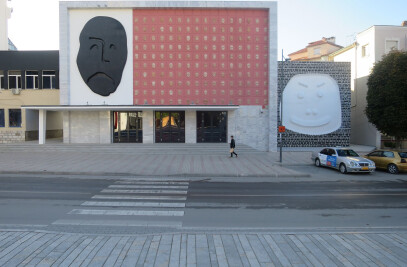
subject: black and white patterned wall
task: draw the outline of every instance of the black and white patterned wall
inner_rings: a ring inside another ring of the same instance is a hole
[[[287,85],[291,78],[299,74],[321,74],[328,75],[336,81],[339,87],[341,111],[342,117],[341,126],[336,130],[328,134],[316,135],[301,134],[287,129],[285,133],[283,133],[283,147],[313,147],[336,146],[349,146],[350,142],[351,110],[351,67],[350,63],[344,62],[306,62],[287,61],[283,62],[278,62],[278,91],[279,99],[278,103],[280,103],[281,93]],[[280,104],[278,110],[278,125],[280,125]],[[280,140],[278,140],[278,146],[280,146]]]

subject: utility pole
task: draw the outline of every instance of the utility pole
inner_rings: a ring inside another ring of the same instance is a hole
[[[280,97],[280,118],[279,127],[279,131],[280,149],[279,147],[280,153],[280,157],[279,162],[282,163],[282,148],[283,144],[282,129],[281,131],[283,124],[283,90],[282,83],[284,80],[284,61],[283,48],[282,51],[282,59],[281,78]]]

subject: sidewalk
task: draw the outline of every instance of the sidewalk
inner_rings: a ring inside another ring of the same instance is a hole
[[[286,168],[278,163],[279,153],[273,153],[261,152],[244,145],[240,145],[237,150],[239,158],[230,158],[228,144],[111,144],[107,145],[53,144],[40,145],[23,143],[19,144],[0,145],[0,173],[34,173],[41,174],[45,173],[58,174],[118,176],[155,176],[222,177],[303,177],[307,175]],[[284,160],[289,163],[304,164],[310,164],[310,152],[286,152]]]
[[[86,175],[155,177],[160,176],[207,177],[308,177],[309,175],[287,168],[287,166],[304,165],[311,165],[311,151],[300,152],[288,151],[283,152],[283,164],[279,162],[280,152],[262,152],[240,144],[235,151],[239,154],[239,158],[230,158],[228,144],[108,144],[104,145],[94,144],[73,144],[51,143],[40,145],[33,142],[13,144],[0,144],[0,173],[7,174],[47,174]]]
[[[278,234],[274,233],[224,234],[179,234],[123,236],[119,235],[92,235],[18,231],[0,231],[0,266],[176,266],[324,266],[407,266],[407,233],[322,233]]]

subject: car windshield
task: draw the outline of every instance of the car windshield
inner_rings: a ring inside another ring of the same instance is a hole
[[[337,152],[338,156],[345,157],[350,156],[355,157],[359,157],[359,155],[354,151],[350,149],[342,150],[344,149],[338,149]]]
[[[399,152],[400,157],[403,158],[407,158],[407,152]]]

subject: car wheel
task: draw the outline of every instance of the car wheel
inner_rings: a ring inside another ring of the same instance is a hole
[[[321,167],[321,164],[319,159],[317,158],[315,161],[315,166],[317,167]]]
[[[345,165],[342,163],[341,163],[339,167],[339,169],[342,174],[346,174],[347,173],[347,169]]]
[[[396,165],[394,164],[389,164],[387,168],[388,172],[392,174],[396,174],[398,173],[398,169]]]

